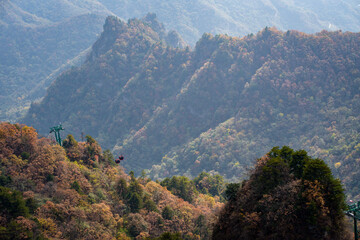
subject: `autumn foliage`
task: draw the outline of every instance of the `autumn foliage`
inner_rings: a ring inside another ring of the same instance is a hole
[[[72,135],[67,136],[63,143],[63,148],[51,140],[44,138],[39,139],[34,128],[19,124],[11,124],[2,122],[0,126],[0,235],[0,239],[145,239],[162,238],[169,236],[179,239],[207,239],[210,235],[210,227],[215,218],[215,213],[220,210],[223,204],[219,202],[219,197],[201,194],[195,195],[191,204],[174,195],[164,187],[144,176],[136,178],[132,172],[128,175],[124,173],[123,167],[115,165],[109,151],[102,151],[96,140],[87,135],[85,142],[77,142]]]
[[[280,149],[278,147],[274,148],[265,156],[259,160],[249,179],[242,184],[234,198],[230,199],[223,210],[215,227],[212,239],[311,239],[349,239],[345,228],[344,215],[345,206],[343,190],[339,180],[333,177],[330,169],[322,160],[310,158],[304,150],[295,151],[285,146]]]
[[[335,167],[341,179],[347,178],[346,186],[354,197],[358,195],[358,162],[360,152],[358,131],[360,119],[359,111],[360,63],[360,33],[323,31],[315,34],[306,34],[294,30],[285,32],[268,27],[257,33],[240,38],[223,35],[204,34],[193,49],[172,47],[166,44],[157,30],[155,16],[151,15],[143,19],[131,19],[125,22],[113,17],[107,18],[103,32],[94,45],[89,56],[83,65],[63,73],[48,89],[47,94],[41,102],[32,104],[24,122],[36,127],[44,135],[48,130],[48,125],[56,125],[61,118],[75,138],[79,139],[82,131],[91,134],[101,145],[137,161],[123,161],[123,165],[139,174],[144,169],[151,169],[149,175],[154,178],[164,178],[179,175],[195,177],[203,171],[221,174],[225,179],[234,181],[245,174],[256,158],[275,145],[306,149],[311,155],[324,159],[331,168]],[[69,157],[78,157],[77,151],[69,151]],[[356,174],[350,173],[356,167]]]

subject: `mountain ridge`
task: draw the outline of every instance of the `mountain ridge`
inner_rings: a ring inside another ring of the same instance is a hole
[[[29,96],[21,87],[25,84],[29,88],[35,85],[44,84],[39,88],[46,89],[49,85],[50,75],[56,75],[57,69],[63,65],[78,66],[72,59],[93,44],[101,30],[104,19],[109,15],[121,17],[121,19],[140,18],[150,12],[156,13],[158,18],[163,22],[166,29],[173,29],[180,33],[170,32],[166,41],[173,41],[172,46],[187,44],[178,40],[182,38],[193,47],[204,32],[228,34],[235,36],[242,36],[260,31],[266,26],[274,26],[281,30],[295,29],[310,33],[318,32],[324,29],[332,30],[343,29],[357,32],[360,28],[360,9],[356,1],[319,1],[315,3],[309,0],[285,2],[267,1],[240,2],[231,0],[207,2],[206,1],[194,2],[181,1],[164,3],[158,0],[153,0],[146,3],[139,1],[89,0],[68,1],[64,0],[35,1],[31,0],[27,1],[19,0],[10,1],[4,0],[0,5],[0,22],[3,35],[0,35],[1,51],[5,53],[2,59],[7,63],[1,67],[0,81],[4,90],[11,93],[1,96],[3,103],[0,112],[0,120],[15,121],[27,111],[31,101],[38,100],[44,96],[44,91],[31,90],[39,95]],[[89,14],[94,14],[98,16],[97,20],[89,18],[87,24],[78,20],[77,16],[83,16]],[[69,29],[59,28],[57,24],[63,24],[67,21],[71,21]],[[57,50],[44,48],[45,44],[52,44],[57,46]],[[45,39],[58,38],[60,42],[48,43]],[[33,50],[31,58],[23,57],[29,50]],[[65,40],[58,36],[67,36],[71,33],[73,38]],[[39,64],[39,59],[43,59],[40,66],[32,67]],[[56,56],[56,61],[47,55]],[[39,35],[39,37],[29,37],[29,35]],[[15,64],[17,60],[21,60],[21,64]],[[26,46],[25,50],[21,48],[21,44]],[[49,27],[54,29],[48,32]],[[87,36],[82,39],[78,38],[82,36]],[[12,39],[6,38],[10,35]]]
[[[102,41],[102,36],[94,46],[105,51],[98,55],[93,54],[83,66],[71,70],[61,75],[49,90],[42,103],[33,104],[25,120],[28,124],[36,126],[42,133],[46,133],[48,127],[55,125],[60,121],[79,139],[82,132],[95,136],[107,148],[111,149],[117,154],[125,154],[130,160],[124,165],[137,173],[146,168],[151,169],[150,176],[162,178],[181,173],[192,178],[204,170],[222,174],[228,179],[239,179],[257,156],[265,154],[268,149],[275,145],[289,145],[294,148],[307,150],[311,155],[325,159],[332,168],[340,161],[346,169],[348,158],[351,163],[358,151],[355,147],[360,135],[352,132],[357,129],[359,116],[358,106],[359,72],[359,33],[322,31],[316,34],[306,34],[296,31],[282,32],[274,28],[266,28],[257,34],[241,38],[219,35],[204,34],[197,44],[194,50],[175,48],[165,45],[151,26],[139,20],[133,19],[126,23],[116,19],[120,33],[115,33],[108,46],[98,46]]]

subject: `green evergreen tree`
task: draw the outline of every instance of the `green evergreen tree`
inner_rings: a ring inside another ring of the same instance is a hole
[[[182,240],[181,235],[180,233],[174,233],[167,232],[163,233],[160,237],[152,239],[155,240]]]
[[[103,158],[105,162],[109,164],[114,166],[115,165],[116,165],[114,161],[114,156],[109,149],[106,149],[103,153]]]
[[[224,194],[226,200],[235,200],[236,198],[237,193],[240,187],[240,183],[231,183],[227,185]]]
[[[191,203],[198,192],[197,191],[194,182],[192,181],[188,178],[184,176],[174,176],[171,178],[165,178],[160,184],[165,187],[175,195]]]
[[[145,208],[149,211],[151,211],[158,212],[157,205],[155,203],[150,197],[146,196],[144,198],[144,208]]]
[[[27,217],[29,214],[29,210],[24,199],[23,200],[22,194],[21,192],[4,187],[0,187],[0,210],[1,214],[6,216],[8,219],[12,219],[21,216]]]
[[[162,212],[162,217],[165,219],[171,220],[173,218],[174,214],[174,212],[172,208],[168,206],[165,206],[165,207]]]
[[[131,181],[128,188],[128,192],[135,193],[136,193],[140,196],[144,195],[143,194],[143,188],[140,183],[136,180],[132,181]]]
[[[75,180],[71,185],[71,189],[73,189],[79,193],[79,194],[83,194],[83,192],[78,182]]]
[[[116,188],[117,192],[121,198],[125,199],[127,195],[129,190],[128,191],[128,186],[126,180],[124,178],[120,178]]]
[[[130,195],[127,202],[131,210],[131,212],[135,213],[139,212],[139,211],[143,206],[143,202],[141,197],[140,197],[138,193],[134,192],[135,193],[130,193]]]
[[[69,134],[66,139],[63,140],[62,146],[65,148],[77,147],[78,145],[78,143],[73,136],[74,135]]]

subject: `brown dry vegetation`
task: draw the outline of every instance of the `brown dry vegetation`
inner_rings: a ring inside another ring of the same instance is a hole
[[[0,218],[1,224],[0,233],[1,239],[132,239],[141,239],[158,237],[165,232],[178,232],[184,239],[205,239],[209,237],[209,226],[214,220],[214,215],[222,206],[218,198],[203,194],[197,194],[191,204],[174,195],[163,186],[145,177],[136,178],[133,174],[127,175],[121,166],[115,166],[110,156],[105,154],[95,140],[88,136],[86,142],[77,142],[69,135],[64,141],[64,147],[59,146],[49,139],[43,138],[39,139],[34,128],[19,124],[11,124],[2,122],[0,126],[0,141],[1,207]],[[171,214],[163,213],[166,207]]]

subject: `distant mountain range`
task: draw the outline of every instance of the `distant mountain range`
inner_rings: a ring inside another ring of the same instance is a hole
[[[257,34],[241,38],[219,35],[204,34],[193,50],[189,48],[173,48],[166,40],[169,34],[159,31],[160,24],[152,14],[141,20],[135,19],[124,22],[114,17],[107,18],[103,31],[84,64],[61,74],[49,88],[45,97],[40,103],[34,103],[23,121],[37,128],[41,134],[47,135],[49,128],[62,121],[66,134],[70,133],[80,140],[82,133],[95,136],[103,146],[125,156],[124,167],[139,173],[143,169],[150,169],[149,174],[156,179],[176,175],[195,176],[202,171],[219,173],[228,179],[235,180],[245,177],[246,169],[253,165],[256,158],[263,155],[276,145],[288,145],[295,149],[306,149],[311,156],[323,158],[343,180],[360,156],[359,140],[360,116],[360,33],[322,31],[316,34],[307,34],[296,31],[283,32],[273,28],[265,28]],[[356,184],[350,180],[347,187],[351,192]]]
[[[360,31],[360,2],[355,0],[347,1],[337,1],[333,0],[321,1],[285,1],[265,0],[248,2],[228,0],[222,1],[165,1],[154,0],[150,1],[80,0],[75,1],[57,0],[38,1],[32,0],[1,0],[0,5],[0,49],[1,53],[0,62],[0,86],[3,91],[0,96],[0,120],[9,120],[14,121],[26,112],[31,102],[43,97],[46,89],[61,72],[84,61],[89,48],[94,42],[100,33],[105,17],[109,15],[116,15],[123,19],[134,18],[141,18],[149,12],[156,13],[159,19],[163,22],[166,29],[178,31],[187,43],[194,46],[196,41],[206,32],[214,34],[225,33],[234,36],[242,36],[260,31],[266,26],[275,26],[280,30],[294,29],[310,33],[325,29],[329,30]]]
[[[359,31],[360,27],[360,1],[356,0],[347,1],[341,0],[316,0],[318,1],[305,0],[301,1],[297,0],[292,1],[278,0],[260,0],[250,1],[240,0],[188,1],[184,0],[176,1],[169,1],[153,0],[145,2],[137,0],[133,1],[128,1],[100,0],[101,3],[118,16],[126,19],[135,17],[140,18],[149,12],[153,12],[157,14],[161,22],[163,22],[168,29],[175,29],[182,35],[187,42],[193,45],[201,36],[204,33],[221,34],[227,34],[233,36],[242,36],[253,33],[256,33],[265,27],[275,27],[284,31],[293,29],[309,33],[314,33],[324,29],[328,30]]]
[[[24,113],[32,101],[44,96],[46,89],[60,72],[68,68],[81,62],[86,54],[86,50],[93,44],[102,28],[104,17],[111,13],[106,11],[95,13],[79,8],[77,8],[67,1],[12,1],[2,0],[0,8],[0,49],[1,53],[0,62],[0,86],[2,90],[0,97],[0,119],[13,121]]]

